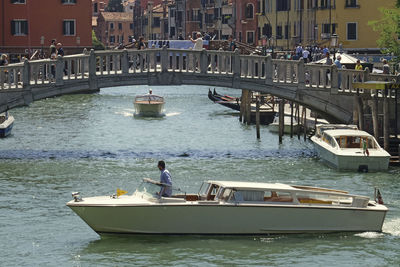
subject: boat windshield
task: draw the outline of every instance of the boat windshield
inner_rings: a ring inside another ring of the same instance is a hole
[[[155,95],[147,94],[149,95],[143,95],[137,96],[136,95],[135,102],[164,102],[163,97]]]
[[[160,192],[161,183],[155,181],[148,178],[144,178],[142,183],[139,186],[136,191],[137,192],[148,194],[154,197],[158,197],[156,193]]]
[[[334,138],[329,135],[325,133],[324,132],[322,140],[330,145],[330,146],[335,147],[336,147],[336,142],[335,144]]]
[[[335,138],[337,143],[339,144],[340,148],[348,149],[351,148],[363,148],[363,144],[366,144],[366,148],[371,149],[376,149],[377,145],[375,141],[372,137],[364,136],[341,136]]]

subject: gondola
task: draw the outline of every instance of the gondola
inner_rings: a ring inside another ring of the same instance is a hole
[[[238,98],[233,97],[225,95],[221,95],[217,93],[215,89],[214,89],[213,93],[209,88],[208,96],[210,100],[214,102],[222,105],[237,111],[240,111],[240,99]]]
[[[217,103],[237,111],[240,111],[240,98],[232,97],[231,96],[218,94],[214,88],[213,93],[210,88],[208,94],[209,99],[215,103]],[[269,125],[274,119],[276,113],[274,110],[274,104],[267,101],[261,105],[260,110],[260,123]],[[255,103],[251,103],[251,123],[255,123],[256,111]]]

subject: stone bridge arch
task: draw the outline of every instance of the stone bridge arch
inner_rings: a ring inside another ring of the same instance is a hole
[[[370,74],[369,71],[339,70],[334,66],[311,64],[304,64],[303,60],[285,60],[273,59],[269,56],[245,55],[240,55],[238,51],[201,51],[169,49],[165,48],[159,49],[100,51],[86,51],[82,54],[60,57],[55,60],[41,60],[31,61],[0,67],[0,112],[21,105],[26,105],[33,101],[65,94],[95,92],[102,88],[129,85],[203,85],[213,87],[217,86],[238,89],[242,89],[266,93],[301,104],[317,112],[322,116],[333,122],[352,123],[354,96],[360,94],[371,97],[371,92],[352,89],[352,81],[356,77],[364,81],[375,80],[395,79],[394,76]]]

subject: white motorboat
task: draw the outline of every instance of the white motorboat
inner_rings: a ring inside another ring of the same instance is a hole
[[[13,127],[14,121],[14,117],[9,115],[8,112],[2,112],[4,113],[0,113],[0,137],[5,137],[9,135],[10,134]]]
[[[151,89],[148,94],[136,96],[134,102],[135,112],[135,116],[155,117],[159,117],[164,116],[164,115],[163,111],[165,102],[163,97],[156,95],[152,94],[152,93]]]
[[[352,125],[347,125],[321,124],[317,126],[316,134],[311,139],[320,158],[327,162],[330,165],[338,169],[343,170],[374,171],[380,171],[388,169],[390,154],[380,147],[375,138],[365,131],[358,130],[356,126]]]
[[[353,232],[374,231],[380,232],[388,209],[383,205],[383,201],[371,201],[368,197],[349,194],[344,191],[321,188],[273,183],[238,182],[228,181],[208,181],[203,184],[198,194],[179,193],[170,197],[160,197],[157,193],[161,184],[146,178],[133,195],[117,195],[82,198],[78,192],[73,194],[74,199],[66,204],[95,231],[99,233],[162,234],[253,235],[277,233],[302,233],[337,232],[349,231]],[[377,200],[381,200],[379,190]]]
[[[268,125],[268,127],[271,132],[275,132],[278,133],[279,131],[279,114],[276,114],[276,115],[272,123]],[[284,117],[284,133],[286,134],[290,134],[291,130],[291,117],[286,115]],[[296,119],[293,116],[293,133],[297,133],[299,125]]]

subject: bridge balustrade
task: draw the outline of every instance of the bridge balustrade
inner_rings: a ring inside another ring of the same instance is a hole
[[[22,88],[23,86],[23,76],[22,78],[23,73],[24,63],[20,63],[16,64],[12,64],[5,66],[1,66],[0,69],[0,88],[3,89],[15,89]]]
[[[273,81],[279,83],[284,83],[288,84],[293,83],[298,83],[298,74],[299,76],[298,67],[299,61],[287,60],[274,59],[272,61],[274,74],[273,72]]]
[[[59,71],[63,77],[64,80],[88,79],[89,63],[89,56],[84,54],[80,55],[76,55],[66,56],[62,57],[63,61],[60,65],[62,65],[55,72]]]
[[[310,63],[305,65],[305,86],[310,88],[314,88],[323,89],[332,88],[332,81],[335,81],[337,76],[335,72],[334,71],[334,67],[326,65]]]
[[[313,63],[305,64],[303,60],[289,60],[273,59],[269,56],[247,55],[240,55],[239,51],[205,50],[200,51],[192,50],[168,49],[164,47],[141,50],[132,50],[92,51],[81,54],[59,57],[55,60],[48,59],[29,61],[0,67],[0,90],[23,89],[14,91],[13,95],[19,95],[23,102],[29,102],[30,97],[35,100],[44,97],[66,93],[91,91],[96,90],[103,86],[134,84],[164,84],[186,82],[190,84],[196,83],[196,79],[201,79],[200,84],[213,84],[217,81],[220,86],[230,86],[236,88],[250,88],[254,90],[260,89],[266,92],[273,90],[274,84],[283,89],[275,92],[283,92],[279,96],[301,102],[297,97],[296,90],[307,97],[305,104],[324,112],[328,112],[336,118],[341,117],[345,122],[352,113],[341,106],[344,101],[330,100],[335,95],[342,95],[367,94],[374,97],[394,97],[396,89],[387,91],[354,89],[353,82],[378,81],[399,81],[396,75],[372,74],[367,70],[362,71],[343,69],[338,69],[334,66]],[[321,99],[320,104],[311,99],[313,95]],[[0,106],[9,105],[7,101],[0,100]],[[164,75],[168,73],[179,73],[180,75],[172,76]]]

